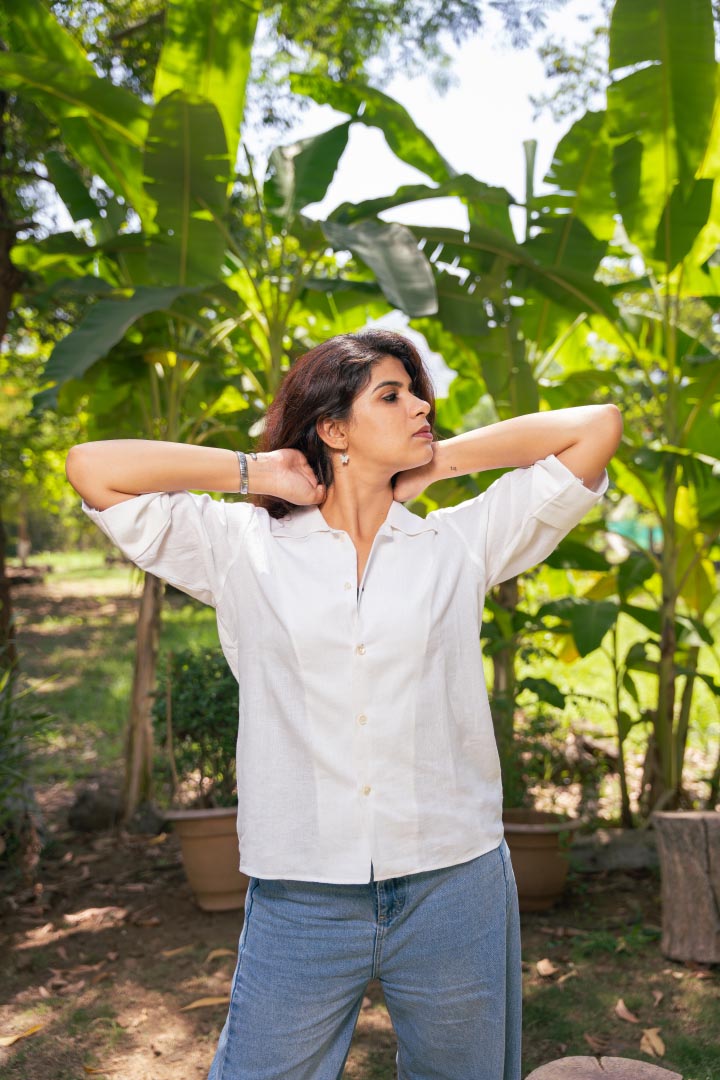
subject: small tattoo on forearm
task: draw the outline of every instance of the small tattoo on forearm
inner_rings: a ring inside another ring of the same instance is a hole
[[[453,471],[457,471],[457,467],[452,465],[450,465],[450,470]]]

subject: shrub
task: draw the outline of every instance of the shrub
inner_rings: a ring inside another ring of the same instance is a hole
[[[157,742],[166,746],[164,762],[173,801],[189,802],[199,807],[232,806],[236,800],[235,775],[235,757],[238,722],[238,685],[222,653],[216,649],[195,650],[189,649],[167,654],[158,674],[158,682],[152,710]],[[170,691],[170,724],[167,717],[168,687]]]
[[[54,714],[31,705],[32,689],[17,690],[18,670],[14,665],[2,668],[4,650],[0,650],[0,854],[9,864],[21,866],[28,880],[32,877],[41,844],[39,832],[40,824],[38,811],[29,777],[31,765],[31,751],[43,735],[47,722]]]

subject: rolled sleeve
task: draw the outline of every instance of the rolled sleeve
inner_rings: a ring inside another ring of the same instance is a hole
[[[526,468],[515,469],[496,479],[484,493],[456,506],[432,512],[459,533],[483,576],[486,590],[540,563],[604,496],[609,486],[609,477],[606,469],[595,489],[589,488],[552,454]]]
[[[231,503],[214,499],[206,493],[200,495],[186,491],[143,493],[103,510],[93,509],[82,499],[82,509],[101,530],[133,563],[200,601],[216,608],[223,584],[231,563],[238,553],[254,507],[248,503]]]

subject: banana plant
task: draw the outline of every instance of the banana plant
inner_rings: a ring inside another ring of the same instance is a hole
[[[610,29],[610,86],[606,111],[585,114],[558,147],[544,194],[525,193],[526,235],[518,242],[509,217],[510,196],[468,177],[437,170],[431,185],[409,185],[389,196],[335,211],[351,249],[354,234],[381,211],[422,199],[456,194],[468,208],[468,230],[416,227],[412,230],[436,277],[439,321],[455,338],[467,375],[454,383],[450,394],[468,406],[475,358],[475,405],[489,393],[499,418],[546,404],[553,408],[580,403],[598,394],[622,402],[626,420],[624,441],[610,469],[616,487],[655,517],[664,537],[656,568],[659,581],[656,600],[660,649],[645,811],[678,803],[682,757],[691,710],[694,653],[681,650],[676,628],[678,616],[703,620],[710,583],[710,555],[720,533],[717,331],[720,225],[720,115],[711,1],[617,0]],[[689,670],[680,710],[676,709],[676,676]]]
[[[105,398],[133,399],[142,420],[133,433],[178,440],[185,430],[184,397],[200,363],[192,353],[204,331],[200,296],[203,286],[219,279],[225,256],[224,234],[218,225],[227,215],[258,7],[251,3],[220,8],[209,0],[172,1],[167,8],[165,37],[155,76],[152,105],[99,77],[79,44],[61,27],[39,0],[9,0],[13,52],[0,54],[0,74],[5,85],[26,95],[57,125],[68,156],[49,156],[47,167],[70,211],[91,222],[92,244],[71,236],[52,237],[43,245],[27,244],[17,253],[35,282],[44,270],[53,275],[46,301],[64,288],[94,299],[80,325],[55,348],[45,372],[46,385],[33,402],[35,414],[59,403],[59,394],[85,379],[104,381]],[[129,816],[151,790],[152,748],[149,696],[154,686],[162,585],[153,575],[146,575],[139,616],[126,765],[125,813]],[[118,410],[94,428],[98,437],[117,435]],[[113,193],[103,199],[93,195],[89,181],[98,176]],[[109,370],[89,373],[101,359]],[[68,270],[76,276],[69,282],[61,277]]]

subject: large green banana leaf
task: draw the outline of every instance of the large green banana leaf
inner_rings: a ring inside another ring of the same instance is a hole
[[[43,373],[43,378],[53,383],[34,396],[32,414],[39,415],[46,409],[57,407],[57,395],[61,387],[69,380],[81,377],[95,362],[105,356],[123,337],[129,328],[143,316],[156,311],[167,310],[179,296],[195,290],[183,286],[170,288],[137,288],[131,297],[101,299],[92,306],[76,328],[56,345]]]
[[[352,116],[353,121],[380,128],[388,144],[398,158],[413,166],[439,184],[455,175],[455,171],[440,154],[428,136],[419,129],[402,105],[380,91],[358,81],[346,80],[341,83],[319,74],[294,73],[291,77],[291,87],[294,92],[313,98],[318,104],[329,104],[332,108]]]
[[[398,223],[387,224],[381,221],[369,220],[348,226],[335,222],[325,222],[322,227],[329,241],[338,249],[348,249],[373,270],[388,301],[412,317],[434,314],[437,310],[437,294],[432,270],[426,258],[419,249],[411,231]]]
[[[148,209],[142,187],[140,149],[144,144],[150,116],[150,108],[134,95],[107,80],[43,58],[29,55],[0,53],[0,81],[5,88],[17,90],[27,95],[45,115],[57,123],[64,141],[74,158],[103,179],[115,192],[124,196],[142,218]]]
[[[707,0],[617,0],[613,11],[610,34],[610,70],[616,74],[608,90],[608,130],[613,143],[613,178],[617,204],[627,233],[648,261],[660,260],[669,271],[676,264],[678,254],[688,250],[689,235],[702,216],[701,207],[706,205],[705,192],[693,193],[696,176],[706,160],[716,98],[716,72],[712,10]],[[685,232],[681,243],[673,235],[677,225]],[[676,185],[681,193],[672,199]]]
[[[231,166],[235,167],[245,100],[245,92],[258,16],[261,6],[260,0],[225,3],[220,0],[169,0],[165,7],[165,24],[163,44],[155,74],[153,93],[156,103],[176,90],[182,90],[186,95],[204,98],[215,106],[221,118]]]
[[[48,62],[60,64],[81,76],[97,76],[94,67],[80,44],[55,18],[47,5],[40,0],[4,0],[3,7],[8,17],[5,31],[12,51],[45,58]]]
[[[155,205],[151,224],[154,234],[147,255],[149,280],[157,284],[197,284],[214,280],[218,276],[223,262],[226,242],[222,221],[227,209],[227,194],[230,169],[223,126],[215,105],[203,99],[192,99],[181,91],[174,91],[159,102],[154,109],[145,150],[146,193]]]
[[[487,273],[494,260],[499,259],[519,274],[540,293],[576,314],[584,312],[601,315],[614,322],[620,319],[620,313],[606,287],[593,279],[591,275],[574,269],[547,265],[533,256],[526,246],[518,244],[498,231],[490,228],[474,227],[469,236],[457,230],[432,227],[413,226],[413,230],[419,241],[424,239],[426,251],[442,245],[442,261],[450,263],[457,259],[460,265],[480,273]]]
[[[339,161],[347,146],[350,125],[348,121],[318,135],[304,139],[290,145],[276,148],[271,152],[264,184],[263,195],[265,206],[284,219],[294,218],[297,212],[310,204],[322,201],[335,174]]]
[[[343,203],[329,215],[329,219],[347,223],[376,216],[385,211],[419,201],[456,196],[472,210],[474,223],[491,226],[514,240],[509,210],[513,200],[506,189],[488,185],[467,174],[460,174],[434,187],[422,184],[401,186],[394,194],[357,203]]]

